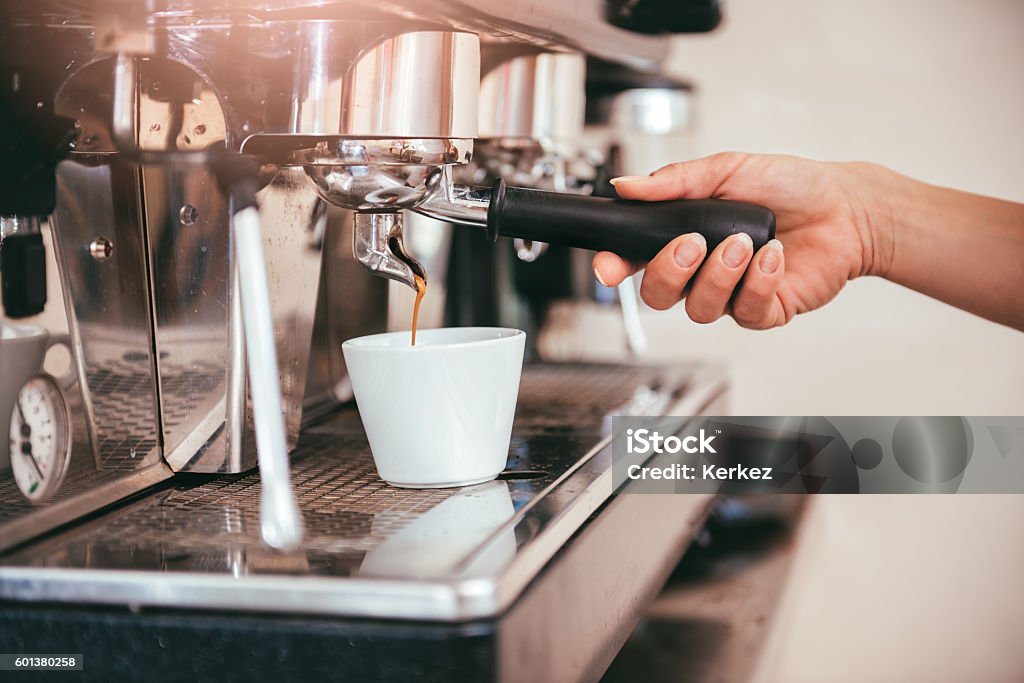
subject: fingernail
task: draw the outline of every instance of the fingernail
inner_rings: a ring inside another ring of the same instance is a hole
[[[599,283],[603,286],[607,287],[608,286],[602,276],[598,269],[595,266],[594,271],[595,277]]]
[[[767,245],[769,249],[765,250],[761,257],[759,265],[761,271],[767,275],[771,275],[777,271],[782,261],[783,247],[782,243],[776,239],[772,239]]]
[[[674,254],[674,258],[677,264],[684,268],[690,268],[697,264],[700,259],[703,258],[706,248],[706,242],[704,237],[698,233],[692,233],[685,236],[676,247]]]
[[[727,267],[734,268],[738,267],[745,261],[752,250],[753,243],[749,235],[745,233],[739,233],[735,236],[730,238],[730,241],[723,254],[723,262]]]
[[[650,176],[642,176],[629,175],[625,176],[622,176],[610,179],[609,183],[614,186],[620,182],[634,182],[639,181],[646,180],[650,178]]]

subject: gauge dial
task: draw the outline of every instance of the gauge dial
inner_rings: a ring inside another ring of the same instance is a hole
[[[50,377],[42,375],[30,379],[20,390],[12,414],[10,432],[10,454],[12,471],[19,489],[31,503],[43,503],[53,496],[59,488],[66,473],[70,457],[71,440],[70,421],[67,408],[61,391]]]

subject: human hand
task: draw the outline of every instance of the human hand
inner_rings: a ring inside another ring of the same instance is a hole
[[[693,232],[674,239],[647,264],[640,291],[644,301],[654,309],[667,310],[684,298],[686,314],[697,323],[709,323],[729,314],[744,328],[765,329],[787,324],[794,316],[818,308],[831,300],[850,279],[877,271],[878,252],[885,240],[876,239],[877,225],[866,202],[871,196],[876,174],[885,169],[867,164],[819,162],[795,157],[726,153],[667,166],[647,176],[627,176],[613,181],[621,198],[652,201],[714,197],[760,204],[776,212],[777,238],[754,254],[751,240],[745,233],[729,237],[708,256],[704,238]],[[593,265],[596,278],[607,286],[615,286],[644,265],[628,262],[607,251],[594,256]]]

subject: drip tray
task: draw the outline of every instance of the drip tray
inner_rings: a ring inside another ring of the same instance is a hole
[[[725,391],[720,373],[693,366],[667,368],[581,365],[527,366],[523,378],[507,469],[496,481],[457,489],[410,490],[391,487],[378,479],[357,413],[348,409],[305,431],[293,456],[292,477],[306,526],[302,548],[285,554],[262,546],[259,534],[260,481],[257,473],[224,476],[178,475],[170,486],[88,522],[0,557],[0,599],[455,621],[487,617],[503,612],[569,539],[612,496],[609,416],[616,414],[701,414]]]

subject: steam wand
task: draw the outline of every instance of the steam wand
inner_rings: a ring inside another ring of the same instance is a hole
[[[233,244],[235,249],[243,317],[244,334],[262,488],[260,503],[261,537],[268,546],[284,551],[293,549],[300,544],[303,534],[302,518],[291,483],[284,419],[280,408],[282,404],[277,356],[256,194],[259,165],[253,158],[225,152],[210,159],[219,184],[231,203]]]

